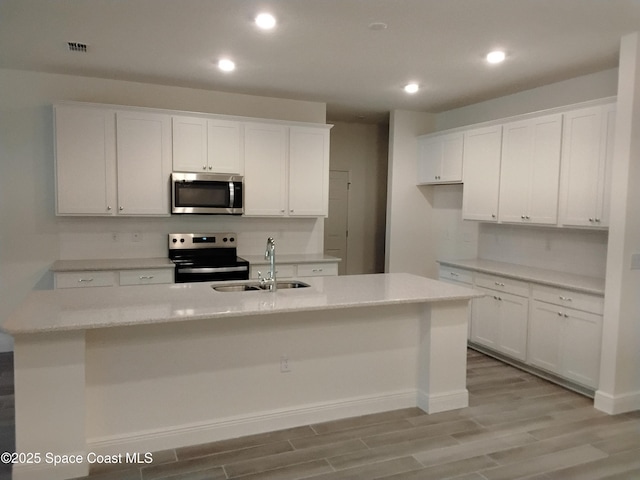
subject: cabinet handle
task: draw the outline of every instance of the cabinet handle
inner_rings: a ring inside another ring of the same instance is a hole
[[[84,282],[88,283],[94,281],[94,278],[88,278],[86,279],[82,278],[78,280],[79,283],[83,283]]]
[[[312,269],[312,272],[321,272],[324,270],[321,268],[317,268],[319,269]]]
[[[450,275],[453,276],[457,277],[460,275],[454,272],[450,272]]]
[[[528,215],[524,217],[528,220],[530,219],[530,216],[529,217]]]
[[[112,207],[111,206],[107,206],[107,211],[111,211],[112,209]]]
[[[557,315],[561,317],[562,317],[563,313],[562,315],[562,312],[558,311],[560,312],[557,312]]]
[[[569,315],[565,313],[564,316],[564,318],[569,318]]]
[[[525,220],[524,219],[526,218],[525,215],[521,215],[521,219]]]
[[[504,283],[496,282],[494,282],[496,286],[499,286],[504,287],[505,285]]]
[[[142,280],[149,280],[154,278],[154,276],[152,275],[149,275],[145,276],[139,276],[139,279]]]
[[[294,209],[290,209],[290,213],[294,213]]]
[[[203,165],[202,169],[205,170],[207,169],[206,165]]]
[[[121,205],[119,208],[120,211],[123,211],[124,209],[123,205],[122,207]]]
[[[568,302],[572,301],[572,298],[563,296],[559,296],[559,299],[563,301],[570,301]]]
[[[595,222],[598,223],[600,223],[601,220],[599,218],[595,218]]]
[[[495,216],[497,215],[493,214],[490,216],[495,219],[497,217]]]
[[[589,222],[594,222],[594,218],[589,218]]]
[[[212,170],[212,166],[207,167],[210,169],[208,170]]]

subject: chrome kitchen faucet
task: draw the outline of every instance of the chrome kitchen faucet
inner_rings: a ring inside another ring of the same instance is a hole
[[[261,287],[273,292],[277,290],[276,272],[275,253],[275,242],[272,237],[268,237],[266,246],[265,255],[265,259],[269,260],[269,270],[268,275],[265,279],[259,271],[258,273],[261,285]]]

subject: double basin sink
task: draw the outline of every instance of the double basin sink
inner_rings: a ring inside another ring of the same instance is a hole
[[[211,287],[216,291],[221,292],[233,292],[256,291],[263,291],[268,290],[268,286],[255,282],[251,283],[247,283],[227,285],[216,285]],[[311,286],[310,285],[300,281],[294,280],[292,281],[286,281],[276,282],[277,290],[285,289],[305,288]]]

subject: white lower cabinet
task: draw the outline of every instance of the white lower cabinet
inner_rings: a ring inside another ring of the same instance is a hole
[[[526,361],[528,298],[480,287],[475,288],[487,295],[473,301],[472,316],[471,340],[521,361]]]
[[[301,263],[297,264],[277,263],[276,270],[278,279],[288,279],[302,277],[327,276],[334,276],[338,275],[338,263],[334,262],[322,262],[320,263]],[[258,271],[264,275],[268,272],[268,265],[252,265],[250,268],[250,279],[259,279]]]
[[[529,331],[529,363],[588,387],[594,388],[598,387],[601,348],[602,326],[601,306],[604,300],[600,297],[581,295],[577,301],[563,291],[557,296],[559,300],[553,303],[537,299],[542,296],[545,300],[549,300],[534,288]],[[577,308],[585,308],[593,311],[585,311]],[[542,294],[549,293],[547,288]]]
[[[473,280],[474,282],[473,272],[448,266],[440,266],[439,271],[439,280],[468,288],[473,288]],[[471,314],[472,306],[468,311],[468,339],[471,339]]]
[[[54,289],[73,288],[104,287],[157,284],[168,284],[174,282],[174,268],[156,268],[154,269],[140,269],[113,271],[100,270],[96,271],[55,272],[54,277]]]
[[[532,281],[528,282],[445,265],[440,267],[440,280],[471,287],[486,294],[472,301],[469,339],[471,344],[486,348],[540,370],[546,371],[571,382],[593,390],[598,389],[601,350],[604,297],[545,285]]]

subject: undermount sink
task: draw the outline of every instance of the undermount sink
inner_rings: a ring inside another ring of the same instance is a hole
[[[285,282],[277,282],[277,289],[303,288],[311,286],[301,281],[287,281]]]
[[[263,287],[258,283],[242,283],[244,284],[218,285],[212,286],[213,289],[219,292],[234,292],[257,291],[262,291],[267,290],[267,286]],[[310,286],[309,284],[295,280],[290,281],[276,282],[277,289],[284,289],[305,288]]]

